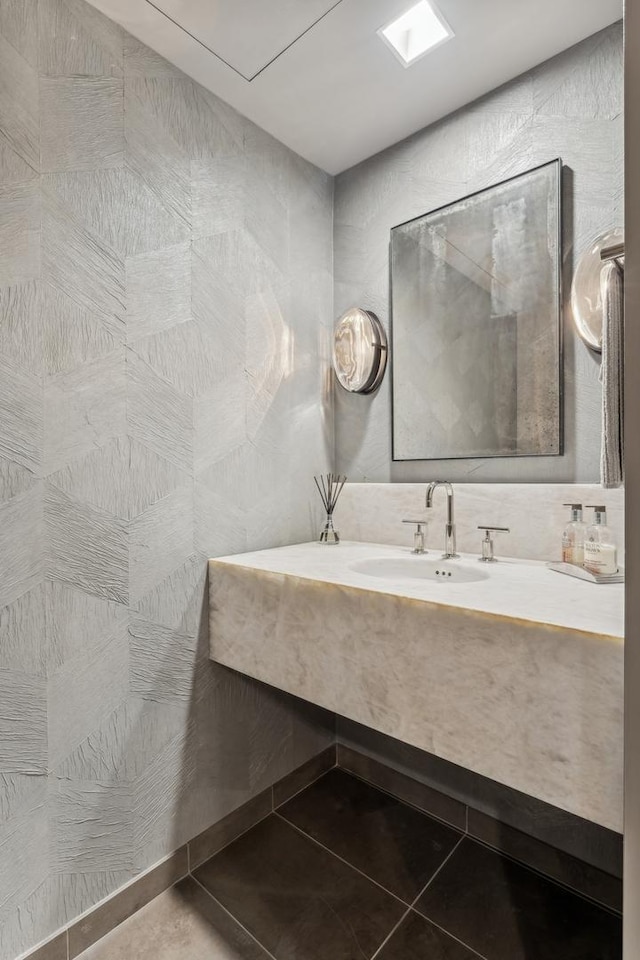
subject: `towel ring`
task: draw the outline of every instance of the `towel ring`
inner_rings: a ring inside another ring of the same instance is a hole
[[[580,258],[573,279],[571,289],[571,309],[577,333],[586,345],[595,352],[602,353],[602,311],[601,276],[603,265],[600,252],[605,248],[620,245],[624,239],[624,234],[621,228],[617,228],[600,236],[591,242]]]

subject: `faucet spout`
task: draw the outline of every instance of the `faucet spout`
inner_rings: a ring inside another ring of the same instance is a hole
[[[443,559],[454,559],[459,557],[456,551],[456,535],[454,517],[454,491],[451,483],[447,481],[433,481],[428,486],[426,492],[426,507],[431,508],[433,504],[433,497],[435,490],[439,487],[444,487],[447,497],[447,520],[445,526],[445,543]]]

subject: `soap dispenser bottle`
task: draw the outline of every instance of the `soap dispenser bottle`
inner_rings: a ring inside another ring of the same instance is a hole
[[[617,548],[613,532],[607,524],[606,507],[599,505],[591,507],[594,511],[594,523],[587,528],[584,546],[584,566],[591,573],[605,576],[614,574],[618,572],[617,555]]]
[[[584,548],[587,526],[582,519],[582,503],[569,503],[563,505],[571,507],[571,519],[563,531],[562,542],[562,562],[583,567],[584,559]]]

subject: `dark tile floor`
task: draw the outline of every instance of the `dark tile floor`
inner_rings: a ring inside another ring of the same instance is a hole
[[[621,919],[464,835],[340,770],[335,768],[194,871],[194,876],[154,901],[82,956],[86,960],[306,960],[496,960],[621,960]]]

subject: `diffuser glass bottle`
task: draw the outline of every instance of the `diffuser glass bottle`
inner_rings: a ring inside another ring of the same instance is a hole
[[[319,538],[319,543],[332,544],[339,544],[339,535],[333,525],[333,513],[340,494],[347,479],[346,477],[333,474],[329,474],[318,477],[314,476],[314,480],[326,512],[326,519]]]

